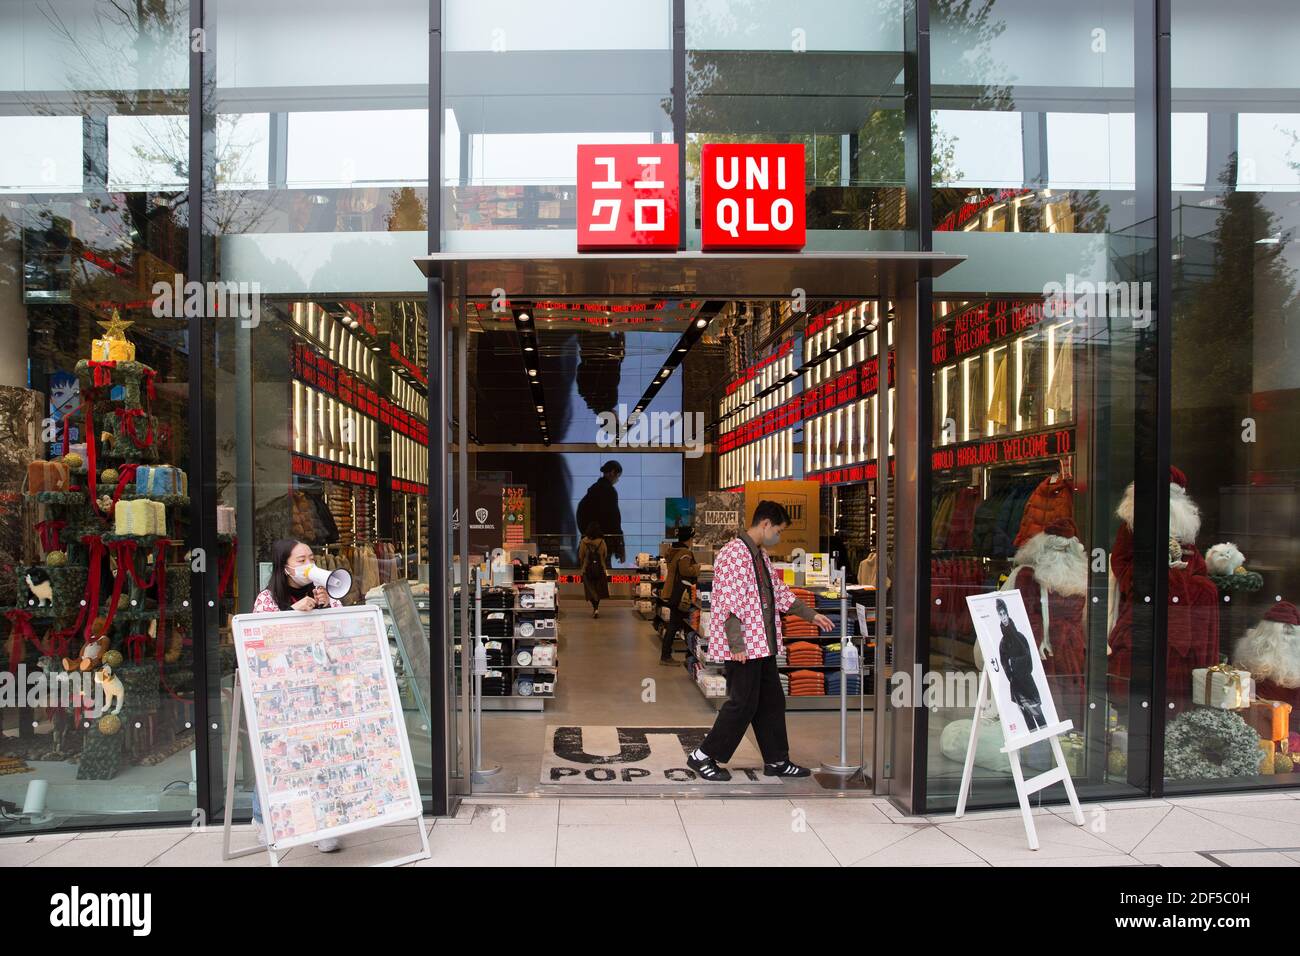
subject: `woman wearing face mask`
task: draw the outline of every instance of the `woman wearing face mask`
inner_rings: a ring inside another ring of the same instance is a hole
[[[268,586],[259,593],[254,601],[253,612],[313,611],[319,608],[343,606],[340,601],[329,596],[325,589],[314,585],[305,577],[306,569],[312,562],[312,550],[308,544],[291,539],[279,539],[271,545],[272,574]],[[253,819],[259,842],[264,844],[266,840],[262,817],[260,796],[254,787],[253,800]],[[316,846],[320,852],[334,852],[341,848],[338,840],[331,838],[317,841]]]

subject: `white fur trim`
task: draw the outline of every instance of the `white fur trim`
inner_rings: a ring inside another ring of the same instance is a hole
[[[1076,538],[1067,538],[1040,532],[1026,541],[1017,552],[1013,560],[1015,565],[1032,567],[1036,581],[1049,592],[1062,595],[1076,596],[1085,594],[1087,589],[1087,558],[1083,543]]]
[[[1232,659],[1234,664],[1249,672],[1257,680],[1270,680],[1284,687],[1291,688],[1300,687],[1300,628],[1280,622],[1264,620],[1237,642]]]
[[[1182,487],[1170,482],[1170,532],[1180,543],[1193,544],[1200,529],[1200,517],[1199,508]],[[1126,488],[1116,511],[1116,515],[1122,519],[1131,529],[1134,524],[1134,484],[1130,483]]]

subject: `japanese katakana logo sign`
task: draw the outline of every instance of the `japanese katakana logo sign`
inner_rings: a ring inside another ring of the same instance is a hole
[[[665,251],[676,250],[679,245],[680,178],[677,148],[674,144],[647,144],[639,145],[579,146],[577,163],[578,193],[578,251],[643,249]]]

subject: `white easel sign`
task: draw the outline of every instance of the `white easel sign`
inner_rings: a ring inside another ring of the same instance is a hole
[[[1038,841],[1028,801],[1029,795],[1058,782],[1064,785],[1077,826],[1085,822],[1058,737],[1073,727],[1071,720],[1059,720],[1020,591],[1008,590],[966,597],[984,663],[955,816],[962,817],[972,781],[981,717],[990,694],[996,703],[1004,739],[1002,752],[1007,753],[1030,848],[1038,850]],[[1044,739],[1050,742],[1055,767],[1027,781],[1022,773],[1019,751]]]
[[[245,714],[269,852],[275,864],[277,851],[327,838],[341,837],[397,821],[415,820],[423,851],[388,865],[429,857],[418,784],[381,609],[373,604],[313,611],[242,614],[232,618],[232,630],[239,667],[237,682],[241,691],[232,723],[231,769],[235,763],[240,703]]]

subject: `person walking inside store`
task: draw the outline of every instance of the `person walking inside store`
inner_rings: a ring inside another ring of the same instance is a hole
[[[594,521],[589,524],[579,545],[578,554],[578,563],[581,570],[585,599],[592,604],[593,618],[598,618],[600,600],[608,599],[608,548],[599,523]]]
[[[709,642],[709,656],[724,661],[728,697],[707,737],[688,757],[688,766],[706,781],[727,781],[731,773],[717,765],[730,760],[751,723],[764,761],[764,775],[787,778],[808,777],[811,771],[790,761],[785,718],[785,698],[775,657],[783,648],[781,617],[786,614],[811,622],[824,633],[833,628],[832,620],[801,603],[775,572],[765,549],[775,547],[791,519],[786,509],[779,503],[765,499],[757,505],[748,529],[724,545],[714,561]]]
[[[683,598],[687,595],[687,585],[695,582],[699,572],[699,566],[690,547],[690,542],[694,536],[694,529],[690,527],[680,527],[677,533],[675,545],[666,557],[666,574],[662,594],[669,611],[669,617],[662,636],[660,665],[671,666],[675,663],[672,657],[674,639],[683,628],[689,609],[682,609]]]
[[[618,494],[615,488],[624,470],[617,460],[609,460],[601,466],[601,477],[590,486],[578,505],[576,515],[578,529],[584,532],[594,522],[600,525],[607,545],[609,557],[608,564],[614,560],[625,561],[624,540]]]
[[[342,607],[341,602],[329,596],[325,589],[314,585],[303,576],[305,567],[312,563],[312,550],[308,544],[292,539],[280,539],[272,543],[270,553],[272,572],[268,586],[257,595],[252,608],[252,612],[305,612],[327,607]],[[260,796],[254,784],[253,795],[253,820],[259,843],[265,844],[267,840],[263,822]],[[320,852],[334,852],[340,849],[339,839],[328,838],[317,841],[315,845]]]

